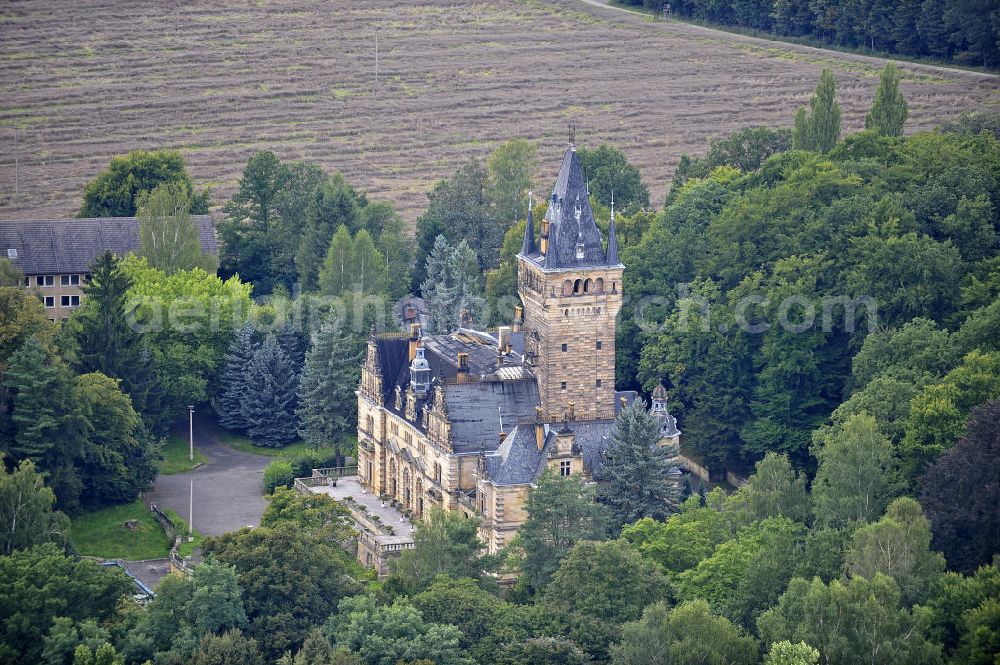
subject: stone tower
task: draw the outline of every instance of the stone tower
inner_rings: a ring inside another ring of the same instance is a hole
[[[622,276],[624,268],[619,259],[613,210],[606,250],[589,204],[587,186],[575,148],[572,144],[565,154],[540,231],[540,242],[535,243],[534,221],[529,213],[522,250],[518,255],[518,291],[524,306],[525,356],[536,373],[541,406],[547,419],[564,419],[569,412],[577,420],[614,418],[615,409],[615,321],[622,302]]]

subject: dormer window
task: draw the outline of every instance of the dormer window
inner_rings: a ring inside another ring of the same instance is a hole
[[[8,259],[15,259],[18,257],[18,253],[16,248],[8,248],[7,251],[7,255]]]

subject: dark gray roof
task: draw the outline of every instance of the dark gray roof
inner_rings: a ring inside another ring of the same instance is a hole
[[[0,256],[9,257],[11,249],[16,250],[17,258],[10,258],[13,265],[26,275],[86,273],[96,258],[108,249],[119,256],[139,250],[139,219],[132,217],[113,218],[76,218],[56,220],[30,220],[0,221]],[[194,215],[190,217],[198,229],[203,251],[217,255],[218,249],[211,217],[207,215]]]
[[[589,201],[587,185],[575,147],[570,147],[566,152],[556,181],[545,217],[549,221],[548,252],[543,257],[533,246],[531,252],[522,254],[547,270],[608,265],[608,261]],[[582,245],[582,257],[577,256],[578,245]],[[526,237],[522,250],[528,246]],[[618,265],[617,258],[611,265]]]
[[[533,483],[544,469],[548,451],[555,443],[557,426],[544,424],[546,437],[543,451],[538,451],[533,425],[525,424],[515,428],[495,451],[484,456],[486,477],[496,485],[516,485]],[[575,443],[582,455],[585,468],[596,481],[602,479],[603,455],[608,446],[614,421],[608,420],[574,421],[565,424],[575,437]]]
[[[436,388],[444,391],[446,408],[451,425],[453,450],[459,454],[494,450],[499,446],[500,414],[502,414],[505,429],[509,428],[519,421],[531,416],[540,402],[536,382],[532,380],[518,381],[491,381],[441,385]]]
[[[546,454],[537,448],[533,425],[521,425],[511,431],[497,450],[484,456],[486,477],[496,485],[516,485],[532,483],[544,469]],[[554,438],[554,433],[546,424],[546,447],[550,438]]]
[[[499,444],[500,420],[501,413],[505,428],[513,427],[518,421],[531,417],[540,402],[535,379],[529,372],[496,374],[497,340],[486,333],[461,329],[450,335],[425,336],[421,338],[432,376],[444,379],[435,382],[426,403],[431,403],[437,391],[443,391],[448,417],[452,425],[452,444],[455,452],[461,454],[495,450]],[[397,413],[405,412],[405,395],[399,411],[395,409],[396,386],[404,394],[410,383],[408,356],[409,340],[401,336],[376,336],[379,364],[383,379],[384,402],[387,408]],[[460,352],[469,353],[469,381],[457,383],[457,357]],[[511,333],[512,348],[523,350],[523,333]],[[418,400],[417,413],[426,401]],[[504,368],[515,369],[521,366],[507,364]],[[426,423],[419,423],[420,429],[426,429]]]

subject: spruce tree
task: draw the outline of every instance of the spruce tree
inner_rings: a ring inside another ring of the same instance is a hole
[[[454,265],[455,261],[454,252],[444,235],[439,235],[435,240],[433,248],[426,261],[426,279],[421,286],[421,292],[427,305],[429,317],[428,328],[431,333],[446,333],[458,326],[457,313],[453,305],[458,294],[458,289],[453,279]]]
[[[241,405],[249,436],[262,445],[270,447],[280,447],[295,439],[297,428],[295,405],[297,401],[298,380],[292,362],[285,353],[274,336],[269,336],[255,353],[248,366],[245,381],[245,388]]]
[[[836,80],[831,70],[823,69],[820,80],[810,101],[810,110],[808,114],[803,107],[797,111],[793,131],[793,148],[825,153],[830,151],[838,140],[841,129],[841,111],[836,98]]]
[[[872,107],[866,117],[865,124],[866,129],[875,131],[880,135],[897,137],[902,135],[905,122],[908,116],[908,105],[899,87],[901,75],[894,62],[889,62],[881,72],[880,80]]]
[[[257,335],[252,325],[248,321],[241,329],[234,338],[224,359],[224,365],[219,396],[214,406],[219,416],[219,423],[228,429],[237,430],[246,429],[247,423],[244,417],[242,404],[246,389],[246,373],[255,352],[259,346]]]
[[[155,393],[149,359],[140,333],[129,325],[126,309],[128,294],[133,282],[121,269],[119,259],[109,251],[98,257],[91,267],[91,282],[84,290],[86,297],[84,304],[70,321],[72,328],[72,344],[75,358],[74,369],[81,374],[96,372],[121,380],[122,390],[131,396],[136,406],[144,416],[154,413],[159,407],[149,399],[149,392]]]
[[[317,448],[333,446],[337,465],[342,462],[341,441],[356,430],[356,401],[355,390],[358,384],[360,355],[347,331],[331,319],[323,324],[306,356],[299,392],[299,435],[308,443]]]
[[[67,367],[35,338],[31,336],[10,358],[8,367],[4,375],[4,386],[14,393],[11,419],[15,428],[14,438],[7,451],[15,463],[23,459],[31,459],[47,477],[49,484],[55,490],[61,509],[74,509],[82,486],[74,466],[82,452],[84,440],[84,426],[73,392],[71,375]]]
[[[606,481],[601,491],[601,500],[611,509],[617,528],[646,517],[662,520],[678,509],[682,496],[682,476],[677,469],[679,462],[676,446],[658,446],[660,423],[647,411],[644,401],[638,399],[620,412],[612,429],[612,440],[604,454],[603,474]]]
[[[440,333],[450,332],[460,325],[462,310],[466,311],[473,315],[482,308],[481,285],[479,279],[480,269],[474,252],[464,240],[455,247],[451,247],[443,235],[439,235],[435,241],[434,247],[426,262],[427,279],[422,284],[421,291],[428,307],[430,320],[429,327],[431,332]]]

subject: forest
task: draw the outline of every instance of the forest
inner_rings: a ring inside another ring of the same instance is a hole
[[[64,325],[53,325],[10,265],[0,263],[0,467],[0,662],[85,665],[279,663],[283,665],[533,663],[851,665],[996,663],[1000,640],[1000,119],[989,113],[971,113],[933,131],[904,135],[907,107],[893,66],[885,68],[863,131],[842,137],[834,74],[825,70],[811,100],[781,128],[753,127],[712,143],[706,155],[683,158],[664,201],[652,201],[638,171],[613,145],[579,149],[599,224],[608,225],[613,197],[626,278],[617,339],[618,386],[648,393],[663,381],[684,436],[682,452],[715,470],[738,470],[746,484],[697,486],[683,494],[669,481],[653,418],[640,405],[622,411],[612,432],[606,484],[545,473],[528,495],[527,521],[500,555],[484,555],[475,520],[436,510],[416,526],[415,543],[380,581],[353,560],[349,512],[335,501],[271,484],[261,525],[206,539],[193,576],[166,576],[147,605],[136,602],[124,573],[77,555],[67,525],[93,507],[129,502],[153,482],[166,428],[192,404],[212,405],[223,425],[274,448],[302,438],[334,462],[349,453],[360,350],[372,327],[391,326],[390,303],[410,292],[424,295],[435,330],[448,330],[465,311],[483,326],[508,321],[516,298],[516,260],[537,157],[530,141],[510,140],[481,162],[473,159],[431,190],[412,239],[388,202],[371,200],[337,175],[263,151],[250,156],[236,194],[222,208],[218,265],[199,252],[189,214],[209,204],[173,153],[136,153],[117,159],[85,189],[82,213],[117,206],[141,217],[144,241],[137,255],[98,257],[84,304]],[[153,240],[166,232],[184,241],[166,253]],[[180,311],[187,326],[153,324]]]
[[[999,22],[1000,10],[991,3],[978,0],[873,0],[862,2],[843,0],[822,0],[805,3],[792,0],[679,0],[665,3],[661,0],[616,0],[619,4],[639,6],[658,11],[669,3],[672,14],[709,23],[765,32],[787,38],[808,38],[823,44],[917,57],[927,57],[972,66],[995,68],[1000,62]]]

